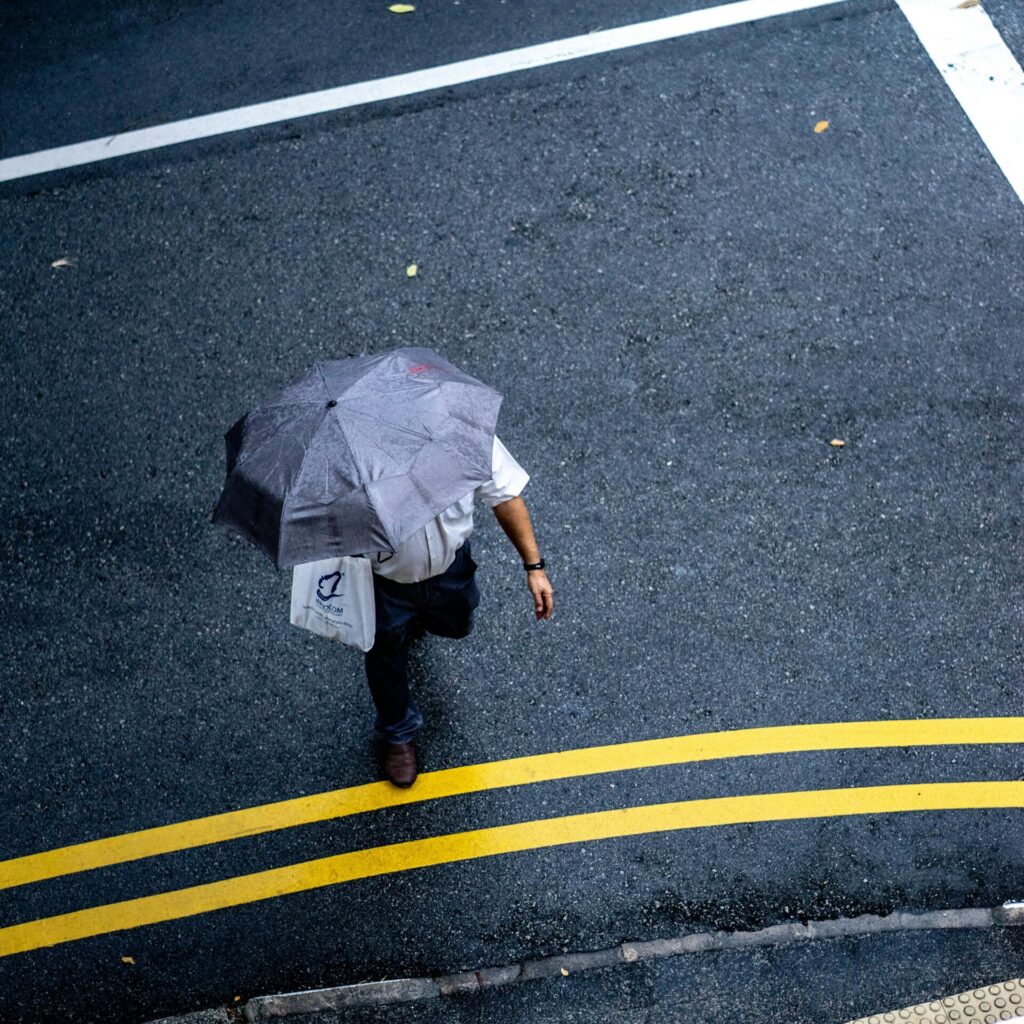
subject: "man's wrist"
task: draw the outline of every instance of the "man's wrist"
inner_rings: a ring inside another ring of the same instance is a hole
[[[542,570],[546,569],[546,563],[542,557],[535,562],[523,562],[523,568],[528,572]]]

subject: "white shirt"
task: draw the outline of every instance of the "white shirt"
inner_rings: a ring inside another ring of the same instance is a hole
[[[401,583],[413,583],[441,574],[451,565],[458,550],[473,531],[473,499],[478,496],[488,507],[493,507],[519,495],[529,480],[528,475],[495,435],[492,452],[492,478],[443,511],[425,526],[402,542],[394,554],[380,552],[369,555],[374,573]]]

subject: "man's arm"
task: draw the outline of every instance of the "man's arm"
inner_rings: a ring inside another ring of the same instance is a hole
[[[540,562],[540,555],[528,510],[522,497],[516,497],[492,507],[494,514],[499,524],[514,546],[525,564]],[[536,619],[550,619],[553,612],[553,589],[544,569],[527,571],[527,585],[534,598]]]

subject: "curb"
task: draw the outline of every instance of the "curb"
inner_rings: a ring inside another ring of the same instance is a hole
[[[993,908],[966,908],[924,912],[896,912],[884,916],[869,914],[856,917],[775,925],[754,931],[693,933],[673,938],[625,943],[605,950],[568,953],[438,977],[393,979],[327,988],[254,997],[241,1008],[247,1024],[260,1024],[312,1013],[462,995],[543,978],[563,977],[579,972],[686,954],[791,944],[797,942],[897,932],[1024,927],[1024,901],[1012,901]],[[222,1010],[209,1010],[148,1022],[152,1024],[231,1024],[239,1018]]]

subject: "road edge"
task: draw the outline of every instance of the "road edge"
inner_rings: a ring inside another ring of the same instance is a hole
[[[778,924],[754,931],[712,931],[644,941],[628,941],[607,949],[564,953],[501,966],[432,977],[402,978],[253,997],[240,1007],[207,1010],[153,1020],[147,1024],[233,1024],[241,1018],[249,1024],[260,1024],[312,1013],[469,994],[492,988],[612,966],[619,966],[679,955],[896,932],[1024,927],[1024,899],[989,908],[962,908],[931,911],[899,911],[886,915],[867,914],[854,917]]]

